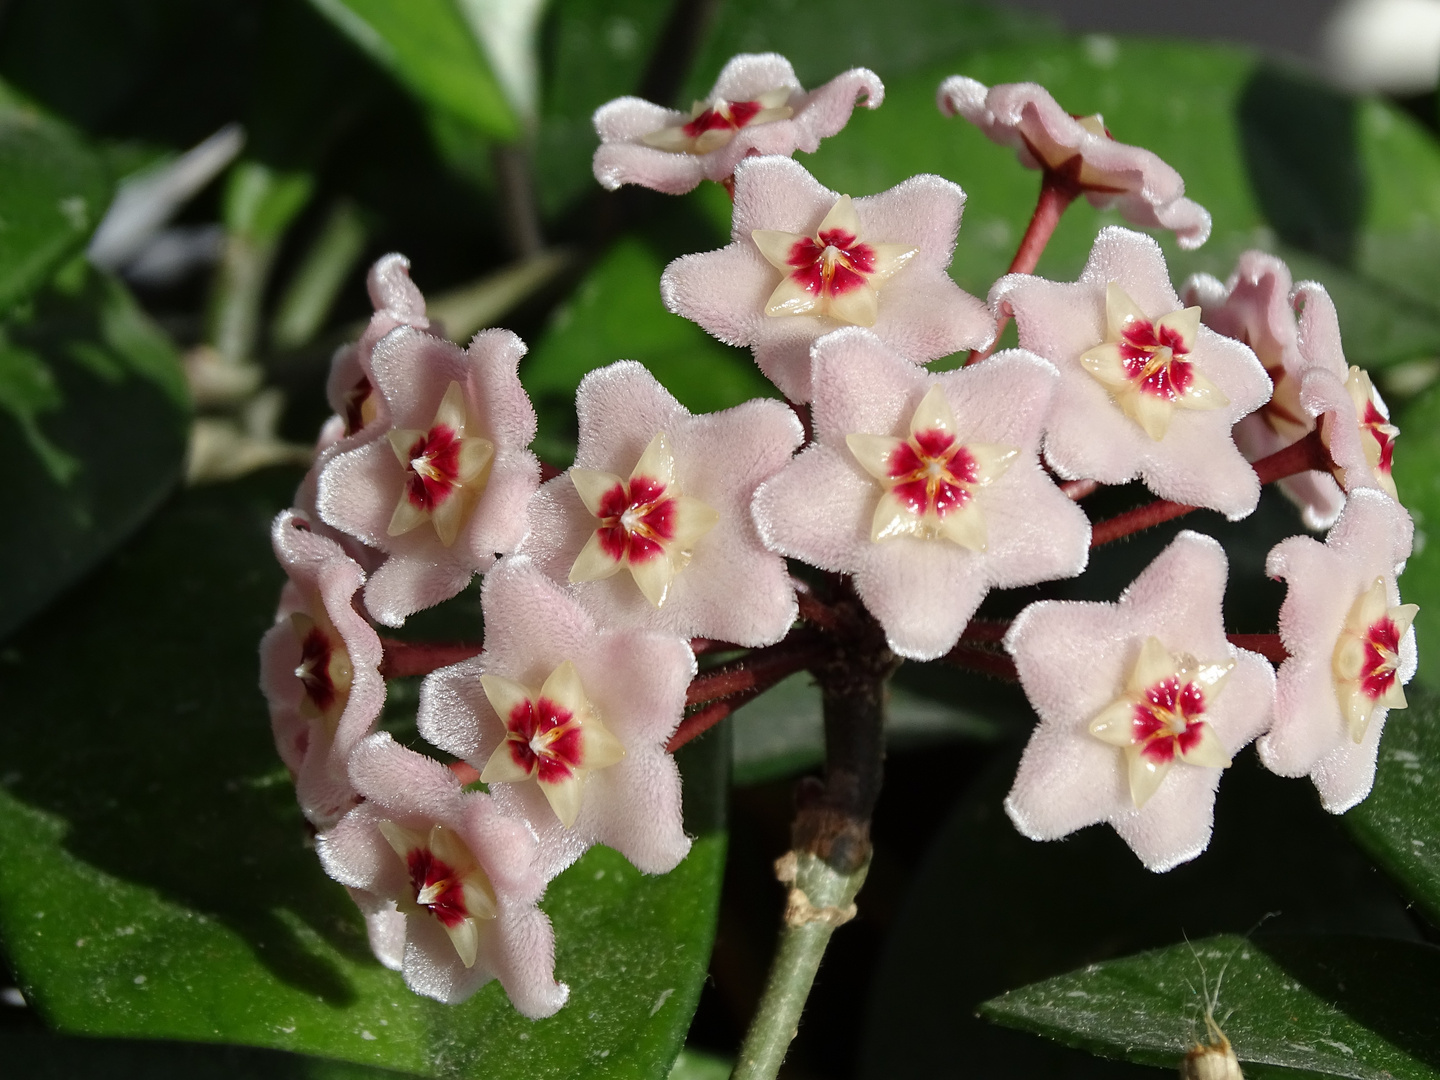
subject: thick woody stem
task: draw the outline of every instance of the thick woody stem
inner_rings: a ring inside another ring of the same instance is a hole
[[[1330,471],[1334,466],[1333,460],[1317,429],[1295,443],[1253,463],[1252,467],[1262,485],[1308,471]],[[1198,507],[1164,500],[1156,500],[1094,524],[1092,531],[1091,548],[1097,547],[1191,512]]]
[[[1007,273],[1032,273],[1064,212],[1080,193],[1080,188],[1070,179],[1047,170],[1044,174],[1036,207]],[[997,318],[994,340],[986,349],[972,351],[966,365],[983,360],[994,351],[1009,320],[1009,314],[1002,311]]]

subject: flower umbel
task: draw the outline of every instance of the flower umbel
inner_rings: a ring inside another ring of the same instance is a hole
[[[1175,408],[1203,410],[1222,408],[1230,402],[1196,367],[1190,356],[1195,344],[1201,314],[1200,307],[1191,307],[1150,320],[1119,284],[1110,281],[1106,290],[1106,341],[1080,355],[1080,365],[1106,387],[1125,414],[1135,420],[1153,441],[1165,438]]]
[[[841,197],[828,212],[813,236],[774,230],[753,230],[751,235],[764,258],[785,274],[766,304],[765,313],[769,316],[824,315],[844,323],[872,327],[878,314],[878,288],[918,253],[918,248],[901,243],[875,243],[862,240],[860,220],[848,195]]]
[[[653,437],[626,481],[608,472],[572,467],[569,475],[586,508],[601,522],[572,565],[569,575],[571,583],[604,579],[624,568],[628,569],[640,591],[657,609],[665,603],[673,577],[689,563],[694,544],[717,524],[719,513],[704,503],[679,491],[676,483],[675,459],[664,431]]]
[[[483,437],[466,435],[467,427],[475,429],[467,420],[463,390],[458,382],[451,381],[428,430],[392,429],[387,437],[405,472],[404,489],[387,529],[389,536],[400,536],[429,521],[444,546],[453,545],[466,514],[483,488],[495,451],[494,443]]]
[[[939,383],[928,389],[911,418],[909,438],[857,433],[847,434],[845,442],[863,468],[878,480],[885,489],[871,523],[871,540],[877,542],[907,535],[925,539],[944,539],[978,552],[987,548],[984,518],[975,498],[975,490],[992,484],[1019,454],[1019,448],[959,440],[954,414]]]
[[[613,765],[625,756],[625,748],[606,726],[588,698],[573,664],[567,660],[551,673],[537,693],[515,680],[489,674],[479,677],[487,699],[506,727],[506,738],[491,755],[481,775],[482,782],[519,782],[534,778],[564,827],[572,828],[579,813],[587,773]]]
[[[1230,757],[1205,718],[1209,702],[1219,693],[1236,662],[1232,658],[1216,664],[1203,664],[1188,655],[1174,655],[1155,637],[1145,640],[1123,693],[1090,722],[1089,734],[1126,752],[1130,794],[1137,809],[1148,801],[1176,761],[1225,769],[1231,764]]]

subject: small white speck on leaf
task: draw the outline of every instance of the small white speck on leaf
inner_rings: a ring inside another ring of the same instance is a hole
[[[134,977],[133,981],[136,986],[143,986],[147,981],[147,977],[142,974]]]
[[[368,1030],[362,1029],[359,1036],[366,1041],[374,1041],[378,1038]]]
[[[667,988],[661,992],[658,998],[648,1014],[652,1017],[655,1016],[673,994],[675,992],[674,988]]]

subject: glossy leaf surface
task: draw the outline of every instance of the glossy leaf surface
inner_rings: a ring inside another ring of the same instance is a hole
[[[1245,938],[1224,935],[1170,947],[1100,964],[1007,993],[980,1006],[984,1017],[1103,1055],[1173,1068],[1202,1030],[1201,964],[1212,981],[1225,969],[1220,993],[1223,1027],[1239,1060],[1249,1073],[1251,1063],[1318,1075],[1369,1080],[1423,1080],[1440,1075],[1440,1038],[1434,1030],[1431,1003],[1440,991],[1440,949],[1413,942],[1333,935]]]
[[[361,922],[342,889],[324,877],[313,855],[283,767],[273,755],[263,701],[255,687],[255,646],[273,611],[281,578],[268,547],[268,523],[299,477],[271,471],[241,483],[189,492],[164,509],[75,602],[40,621],[4,653],[0,674],[7,715],[0,734],[0,931],[18,981],[40,1016],[60,1032],[241,1043],[296,1051],[434,1076],[664,1076],[683,1041],[709,959],[724,842],[717,832],[698,839],[690,857],[670,874],[646,879],[610,849],[596,849],[552,884],[543,905],[556,924],[557,976],[571,985],[571,1003],[552,1019],[533,1023],[516,1014],[493,982],[464,1006],[448,1007],[414,995],[368,955]]]

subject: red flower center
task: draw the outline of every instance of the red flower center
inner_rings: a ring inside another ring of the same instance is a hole
[[[641,563],[664,556],[664,545],[676,537],[676,500],[668,494],[665,484],[647,477],[639,476],[617,484],[604,494],[599,509],[600,527],[597,531],[603,551],[614,560]]]
[[[358,382],[346,393],[343,403],[346,436],[353,435],[362,429],[366,423],[374,414],[374,408],[371,400],[373,393],[372,385],[366,377],[362,376]]]
[[[407,866],[417,905],[426,909],[447,928],[453,928],[470,916],[465,900],[462,879],[454,869],[425,847],[411,849],[406,858]]]
[[[328,635],[318,626],[312,626],[304,636],[301,643],[301,662],[295,672],[302,684],[304,691],[317,710],[323,713],[328,712],[337,700],[338,690],[331,675],[331,662],[334,648]]]
[[[1386,694],[1395,683],[1399,661],[1400,630],[1388,615],[1379,619],[1370,626],[1363,637],[1365,661],[1360,676],[1360,686],[1366,696],[1373,700],[1378,700]]]
[[[1193,364],[1182,358],[1189,354],[1181,334],[1168,326],[1157,328],[1150,320],[1132,319],[1123,330],[1118,344],[1126,374],[1141,390],[1165,401],[1175,402],[1182,398],[1193,382]]]
[[[789,276],[812,294],[823,297],[835,297],[864,286],[876,268],[876,254],[873,248],[848,231],[839,228],[822,230],[816,238],[802,237],[791,246],[786,263],[794,268]]]
[[[1181,682],[1179,676],[1171,675],[1152,685],[1145,691],[1143,699],[1135,704],[1132,723],[1134,736],[1141,756],[1155,764],[1168,764],[1178,756],[1192,750],[1202,739],[1205,722],[1202,718],[1206,708],[1204,689],[1192,681]]]
[[[1383,474],[1389,475],[1392,471],[1395,437],[1390,423],[1379,410],[1373,401],[1366,401],[1360,420],[1360,426],[1379,446],[1379,458],[1376,464],[1376,469]]]
[[[516,764],[545,783],[552,783],[569,778],[583,764],[581,729],[570,710],[544,696],[533,702],[527,700],[514,706],[506,720],[508,748]]]
[[[973,455],[950,433],[937,429],[928,429],[916,433],[894,449],[888,463],[889,477],[896,482],[890,491],[916,516],[932,512],[941,519],[950,512],[966,505],[974,496],[968,485],[975,485],[979,479],[979,466]]]
[[[705,132],[715,130],[739,130],[751,122],[764,108],[760,101],[729,102],[721,100],[703,111],[683,126],[684,133],[691,138],[697,138]]]
[[[408,450],[405,481],[407,498],[414,507],[425,511],[433,511],[447,500],[459,485],[461,437],[447,425],[436,425],[413,443]]]

